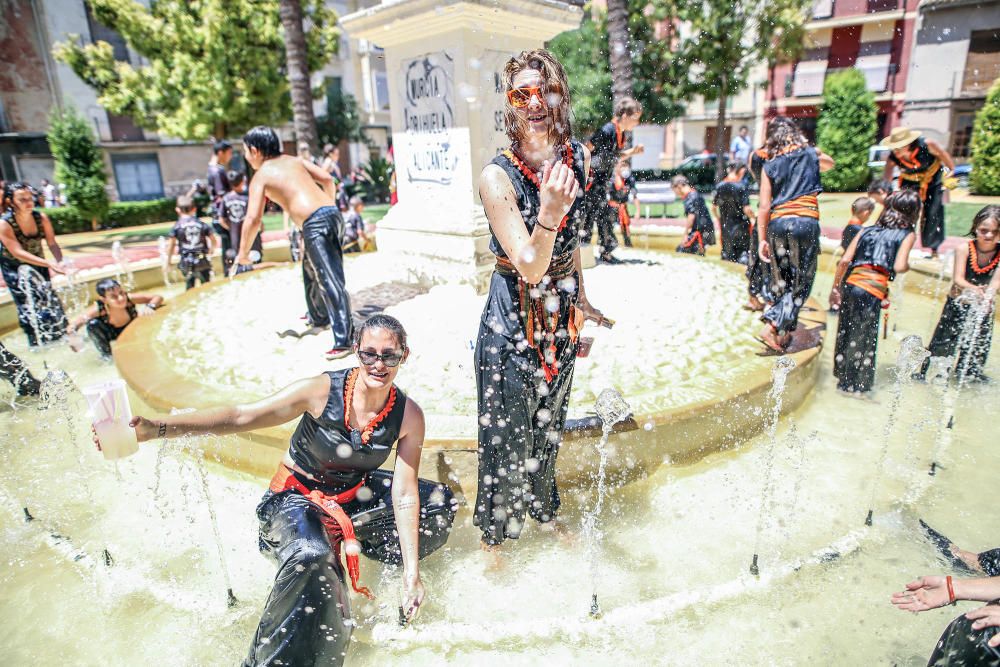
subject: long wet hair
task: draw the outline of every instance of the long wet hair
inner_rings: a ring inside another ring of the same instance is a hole
[[[13,199],[16,192],[22,190],[28,191],[32,196],[33,200],[37,200],[37,193],[31,185],[25,182],[15,182],[11,183],[6,183],[2,195],[2,204],[0,204],[0,213],[4,213],[8,211],[15,212],[14,202]]]
[[[886,198],[884,208],[876,222],[876,226],[892,229],[913,229],[918,221],[921,209],[921,202],[917,191],[912,189],[903,189],[892,193]]]
[[[403,326],[399,320],[391,316],[384,313],[376,313],[367,318],[356,330],[354,340],[355,347],[359,347],[365,333],[371,330],[382,328],[390,332],[394,335],[404,353],[407,349],[407,335]]]
[[[546,49],[537,49],[529,51],[524,51],[508,60],[502,73],[503,91],[503,111],[506,133],[512,143],[517,143],[525,128],[522,120],[506,95],[513,87],[513,81],[517,74],[525,69],[535,69],[540,72],[544,88],[544,103],[551,123],[550,138],[557,147],[569,141],[572,135],[570,119],[570,96],[567,76],[561,63]]]
[[[784,116],[777,116],[768,123],[765,147],[768,161],[777,156],[800,147],[808,146],[808,141],[801,129],[792,119]]]
[[[991,220],[1000,225],[1000,205],[993,205],[991,204],[984,207],[976,214],[974,218],[968,234],[971,237],[976,237],[976,233],[979,226],[985,222]]]

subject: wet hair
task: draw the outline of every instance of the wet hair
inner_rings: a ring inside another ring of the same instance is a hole
[[[883,192],[887,194],[891,191],[892,187],[888,181],[879,179],[872,182],[869,186],[867,191],[869,195],[880,192]]]
[[[864,196],[855,199],[851,206],[851,211],[853,215],[858,215],[862,213],[875,211],[875,202]]]
[[[918,221],[922,205],[917,191],[912,189],[903,189],[890,194],[886,199],[884,208],[875,225],[891,229],[913,229]]]
[[[227,171],[227,180],[229,181],[230,187],[234,189],[238,187],[244,182],[245,176],[242,172],[234,170]]]
[[[613,116],[616,118],[621,118],[625,116],[630,116],[643,112],[643,107],[638,101],[631,97],[623,97],[615,103]]]
[[[121,287],[120,283],[116,280],[112,278],[106,278],[97,282],[95,286],[96,293],[101,297],[104,297],[107,292]]]
[[[177,197],[176,206],[179,210],[185,213],[193,211],[195,208],[193,197],[185,194]]]
[[[407,335],[405,330],[399,320],[391,316],[384,313],[376,313],[367,318],[356,330],[355,334],[354,343],[355,347],[360,347],[361,342],[365,333],[375,329],[384,329],[392,333],[403,350],[407,350]]]
[[[363,204],[363,199],[359,196],[355,195],[349,198],[349,206],[353,207],[359,204]]]
[[[217,155],[218,154],[227,150],[232,149],[232,145],[228,141],[224,140],[218,140],[213,145],[213,153]]]
[[[273,128],[261,125],[253,128],[246,133],[243,138],[244,147],[257,149],[264,158],[272,158],[281,155],[281,142],[276,132]]]
[[[783,153],[808,145],[808,141],[801,129],[792,119],[784,116],[777,116],[768,124],[765,148],[769,160]]]
[[[2,195],[2,206],[0,206],[0,210],[4,211],[14,211],[14,206],[13,199],[16,192],[22,190],[26,190],[31,194],[33,199],[36,198],[34,190],[27,182],[17,181],[19,182],[6,183]]]
[[[568,81],[563,65],[546,49],[536,49],[529,51],[524,51],[508,60],[501,75],[504,86],[503,112],[506,134],[512,143],[516,143],[524,130],[523,122],[515,109],[511,104],[506,93],[513,89],[513,82],[517,74],[526,69],[535,69],[539,71],[543,82],[546,108],[552,123],[550,135],[556,146],[561,146],[571,139],[572,134],[570,120],[570,98]],[[549,103],[558,99],[557,105]]]
[[[674,188],[686,186],[691,186],[686,176],[678,174],[674,176],[671,180],[671,187]]]
[[[324,156],[328,155],[338,148],[330,143],[326,143],[323,147],[322,151]]]
[[[749,131],[749,127],[745,125],[741,125],[739,129],[740,133],[741,132],[744,130],[745,130]]]
[[[747,168],[747,164],[741,160],[734,160],[727,165],[727,171],[732,174],[736,174],[741,170]]]
[[[976,237],[977,228],[982,224],[988,221],[992,220],[1000,226],[1000,205],[991,204],[984,207],[975,215],[968,235],[972,237]]]

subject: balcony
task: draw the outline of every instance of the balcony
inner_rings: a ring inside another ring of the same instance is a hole
[[[793,74],[787,77],[785,84],[785,97],[813,97],[822,95],[826,77],[831,74],[848,68],[827,68],[825,62],[802,62],[797,65]],[[863,63],[859,61],[853,68],[860,70],[866,79],[867,88],[870,92],[880,93],[892,90],[895,76],[898,70],[898,65],[894,63],[884,62]]]
[[[815,0],[813,7],[812,20],[819,20],[829,19],[835,16],[842,17],[892,11],[903,9],[903,0]]]

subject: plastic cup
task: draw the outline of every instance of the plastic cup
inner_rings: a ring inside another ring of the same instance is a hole
[[[119,379],[84,387],[83,392],[89,404],[91,419],[106,460],[115,460],[127,457],[138,451],[138,444],[134,429],[128,425],[132,417],[125,382]]]
[[[579,338],[579,345],[577,351],[577,358],[586,358],[590,353],[594,342],[594,338],[584,336]]]

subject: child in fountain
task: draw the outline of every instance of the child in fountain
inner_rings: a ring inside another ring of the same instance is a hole
[[[186,194],[177,198],[177,210],[179,218],[170,233],[167,255],[168,262],[173,255],[175,248],[179,249],[180,260],[179,269],[186,280],[186,289],[191,290],[199,280],[202,284],[209,282],[211,274],[211,264],[209,259],[214,251],[216,240],[211,226],[203,222],[195,216],[196,207],[192,198]]]
[[[367,246],[369,242],[365,232],[365,225],[362,215],[364,208],[363,200],[357,195],[350,197],[349,204],[350,209],[345,219],[344,240],[343,245],[345,253],[356,253],[363,252]]]
[[[849,392],[870,392],[875,377],[876,357],[881,310],[888,305],[889,283],[898,274],[909,270],[908,257],[916,238],[914,228],[920,213],[919,197],[910,189],[891,194],[886,200],[885,208],[874,225],[861,230],[848,247],[838,265],[829,302],[839,307],[840,313],[836,340],[834,374],[838,379],[837,389]]]
[[[685,241],[676,248],[677,252],[704,255],[706,245],[715,245],[715,227],[703,197],[697,190],[692,187],[686,177],[682,175],[676,175],[671,181],[671,186],[676,196],[682,200],[686,217]]]
[[[483,169],[480,179],[480,193],[492,235],[489,247],[497,259],[480,325],[474,360],[478,395],[479,482],[473,522],[482,532],[481,546],[496,554],[504,540],[519,538],[527,516],[554,527],[560,504],[556,483],[556,458],[562,439],[578,346],[578,334],[585,320],[603,321],[603,315],[587,301],[581,264],[579,231],[587,224],[580,189],[587,179],[589,152],[571,137],[569,88],[563,66],[548,52],[542,49],[523,52],[506,63],[503,70],[505,126],[512,144]]]
[[[95,303],[69,324],[69,331],[73,332],[85,325],[89,337],[104,360],[110,360],[112,356],[111,343],[118,338],[125,329],[136,317],[149,314],[163,303],[163,297],[159,295],[139,294],[128,294],[115,279],[107,278],[98,282],[95,287],[97,298]]]
[[[875,180],[869,186],[867,194],[868,198],[872,200],[879,205],[884,206],[885,200],[892,191],[892,186],[890,182],[885,180]]]
[[[867,223],[875,209],[875,202],[867,197],[859,197],[852,203],[851,210],[852,216],[848,223],[843,230],[840,245],[845,252],[855,237]]]
[[[247,209],[248,196],[246,192],[246,181],[243,173],[231,170],[227,175],[231,190],[224,195],[221,202],[220,213],[224,226],[228,224],[228,231],[233,261],[240,250],[242,229]],[[263,254],[262,235],[258,232],[251,245],[250,253],[256,252],[257,256],[253,263],[257,264],[262,261]]]
[[[371,597],[369,590],[359,585],[359,554],[386,563],[403,565],[403,619],[412,621],[425,599],[418,561],[446,544],[457,506],[448,487],[417,477],[425,431],[422,409],[393,384],[409,352],[404,329],[397,319],[377,313],[360,325],[353,348],[361,365],[300,380],[273,395],[253,403],[152,418],[137,416],[131,422],[139,442],[195,435],[222,435],[274,427],[300,416],[289,447],[255,513],[260,521],[260,548],[279,568],[244,666],[283,665],[342,665],[354,624],[340,554],[344,552],[351,586],[356,592]],[[396,446],[394,470],[379,469]]]
[[[974,218],[969,234],[973,239],[955,249],[953,284],[928,348],[932,356],[941,357],[957,356],[954,368],[962,374],[962,379],[977,381],[988,380],[983,371],[987,360],[993,335],[995,295],[1000,286],[1000,250],[1000,205],[988,205],[979,211]],[[969,341],[962,341],[962,333],[969,327],[968,318],[978,311],[983,319]],[[930,363],[928,358],[920,372],[921,379],[925,375]],[[985,300],[985,310],[972,308],[977,300],[981,305]]]
[[[751,236],[753,213],[749,199],[749,189],[745,180],[747,171],[746,164],[741,161],[734,161],[728,165],[726,178],[717,185],[712,209],[719,220],[722,243],[721,259],[747,265],[751,249]]]
[[[780,116],[773,119],[768,126],[766,146],[767,156],[761,172],[757,228],[760,259],[769,265],[768,291],[770,303],[762,318],[767,325],[759,338],[770,352],[783,354],[791,342],[792,332],[797,328],[799,311],[808,300],[815,277],[820,246],[820,232],[818,194],[823,190],[819,174],[834,167],[834,160],[810,145],[800,128],[791,119]]]
[[[321,288],[323,301],[333,334],[333,347],[327,353],[327,359],[341,358],[350,354],[353,325],[349,298],[344,279],[342,240],[344,221],[337,206],[334,179],[330,173],[309,161],[282,154],[280,141],[274,128],[257,126],[245,134],[246,161],[256,170],[250,184],[248,208],[242,232],[241,252],[237,258],[237,272],[242,272],[250,263],[249,256],[250,242],[260,230],[265,198],[269,198],[286,211],[294,222],[301,225],[305,254]]]
[[[52,224],[45,213],[35,209],[35,197],[29,185],[21,182],[6,183],[0,204],[0,271],[17,309],[19,324],[26,335],[30,347],[58,340],[65,335],[68,322],[63,307],[51,286],[51,272],[62,273],[62,252],[56,240]],[[43,240],[54,256],[54,261],[45,258]]]

